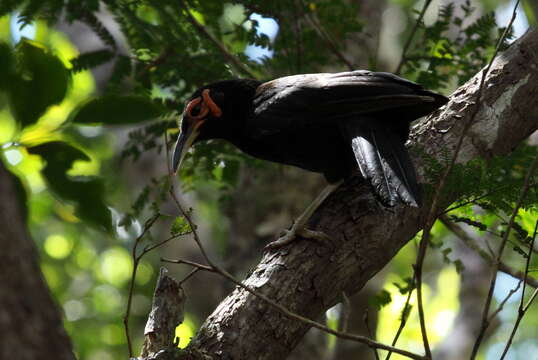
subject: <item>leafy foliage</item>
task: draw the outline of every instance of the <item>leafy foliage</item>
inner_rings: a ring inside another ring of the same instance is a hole
[[[108,231],[112,230],[111,216],[110,212],[103,201],[104,189],[103,183],[98,178],[82,177],[70,177],[67,173],[75,161],[81,160],[86,161],[90,159],[81,151],[64,142],[50,142],[29,149],[31,153],[39,155],[44,159],[46,163],[42,172],[52,190],[63,198],[77,203],[77,213],[81,218],[90,223],[101,226]]]
[[[72,67],[71,72],[77,72],[96,67],[105,63],[109,61],[114,57],[114,53],[106,49],[98,50],[81,54],[77,58],[71,59]]]
[[[447,185],[444,190],[447,193],[464,191],[459,201],[453,205],[454,209],[466,204],[478,205],[492,213],[501,212],[510,213],[519,196],[527,170],[536,155],[537,148],[526,144],[522,144],[509,155],[500,157],[495,157],[489,160],[476,159],[464,164],[456,164],[449,176]],[[433,182],[440,177],[446,165],[424,154],[423,158],[428,165],[427,177]],[[522,209],[536,209],[538,202],[538,194],[534,185],[522,204]],[[447,163],[451,155],[446,152],[445,157]]]
[[[450,81],[454,78],[459,86],[476,74],[487,62],[491,56],[504,29],[496,24],[495,15],[491,12],[480,16],[469,24],[469,20],[475,15],[476,7],[472,6],[470,0],[466,0],[460,7],[463,17],[456,16],[455,4],[451,3],[441,6],[438,18],[434,23],[428,26],[421,24],[422,38],[416,41],[416,46],[407,54],[403,73],[406,77],[413,78],[428,88],[437,89],[444,89],[451,85]],[[502,50],[507,47],[507,42],[513,37],[510,31],[500,48]]]
[[[44,112],[52,105],[60,103],[63,99],[67,91],[69,79],[69,75],[62,63],[57,57],[48,53],[40,46],[30,41],[26,40],[18,44],[15,53],[15,66],[11,65],[12,61],[9,49],[4,45],[1,50],[3,54],[0,56],[5,64],[4,76],[10,86],[5,88],[8,94],[11,109],[14,115],[23,127],[35,123]],[[27,98],[32,98],[33,106],[28,106],[26,102]],[[50,79],[55,79],[51,83]]]

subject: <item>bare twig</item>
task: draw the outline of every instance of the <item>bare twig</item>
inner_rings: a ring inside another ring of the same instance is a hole
[[[525,276],[524,280],[525,284],[527,282],[525,281],[528,277],[531,259],[532,253],[530,250],[526,260],[525,272]],[[533,249],[535,242],[537,234],[538,228],[538,219],[535,224],[535,226],[532,239],[530,245],[530,249]],[[524,305],[525,286],[524,285],[522,292],[522,294],[520,302],[520,308],[523,309]]]
[[[160,216],[160,214],[156,214],[156,215],[149,219],[146,223],[143,230],[140,235],[136,238],[132,249],[133,269],[129,286],[127,305],[125,314],[123,319],[129,354],[129,358],[133,357],[132,342],[130,337],[129,328],[129,318],[132,304],[132,300],[134,288],[134,284],[138,267],[138,264],[140,259],[137,255],[137,248],[140,242],[145,235],[157,220]]]
[[[488,318],[489,310],[493,296],[493,292],[496,284],[497,274],[500,266],[502,255],[510,233],[510,231],[513,226],[516,217],[526,195],[530,185],[530,181],[538,164],[538,155],[537,155],[530,167],[525,178],[523,187],[518,200],[514,208],[499,248],[497,256],[495,260],[490,286],[484,307],[482,317],[482,321],[480,331],[476,341],[473,347],[473,350],[471,356],[471,360],[475,358],[489,324]]]
[[[417,257],[417,261],[414,267],[415,275],[417,283],[417,301],[419,317],[419,321],[420,325],[422,338],[425,351],[427,358],[430,359],[432,357],[428,339],[425,318],[423,303],[422,290],[422,275],[423,263],[425,258],[427,246],[429,236],[429,232],[428,235],[423,235],[420,243],[418,256]]]
[[[477,244],[476,240],[474,239],[465,232],[462,227],[452,221],[445,215],[441,215],[439,218],[442,223],[459,239],[465,243],[468,247],[474,251],[484,260],[490,265],[493,265],[494,261],[493,257]],[[524,280],[526,284],[536,288],[538,287],[538,279],[529,276],[525,276],[525,273],[515,269],[502,261],[499,265],[499,270],[511,276],[520,280]]]
[[[296,52],[297,56],[296,57],[296,69],[298,73],[302,73],[303,54],[304,50],[303,43],[303,28],[301,16],[299,14],[300,11],[303,16],[301,6],[304,6],[301,0],[295,0],[293,8],[294,11],[293,16],[293,23],[295,30]]]
[[[511,289],[504,299],[501,302],[495,311],[489,316],[488,321],[490,322],[503,310],[504,306],[506,303],[511,297],[514,294],[518,291],[521,286],[522,282],[522,280],[520,280],[515,287]]]
[[[323,27],[317,18],[316,14],[312,15],[308,13],[303,15],[309,23],[316,32],[325,43],[328,49],[343,63],[347,66],[350,71],[354,70],[355,68],[354,64],[348,60],[338,48],[336,43]],[[304,1],[302,1],[303,7],[304,5]]]
[[[401,315],[400,323],[399,327],[391,344],[393,346],[395,346],[400,336],[404,329],[410,314],[411,306],[410,302],[413,291],[415,288],[415,275],[411,282],[410,289],[409,289],[405,304],[402,310]],[[391,356],[392,352],[388,352],[384,360],[389,360]]]
[[[192,261],[181,259],[173,259],[161,258],[161,262],[165,262],[177,264],[184,264],[189,265],[197,269],[206,271],[211,272],[216,272],[216,270],[211,266],[200,264]]]
[[[538,293],[536,289],[525,306],[524,300],[525,292],[525,283],[522,290],[520,302],[518,310],[518,316],[515,323],[506,345],[501,356],[500,360],[504,359],[512,343],[520,323],[524,316],[527,310],[534,300],[537,293]],[[530,261],[532,255],[532,251],[529,251],[527,258],[525,270],[525,279],[529,272]],[[535,242],[538,229],[538,221],[536,221],[534,232],[531,242],[530,247],[532,249]]]
[[[220,51],[230,63],[243,73],[256,80],[257,76],[247,65],[243,63],[224,46],[214,35],[210,33],[204,25],[197,21],[191,12],[184,0],[179,0],[179,3],[186,13],[187,19],[196,29],[199,32],[213,43]]]
[[[399,63],[394,73],[399,75],[404,64],[407,59],[406,56],[407,52],[418,29],[430,4],[431,4],[432,0],[426,0],[413,28],[405,44],[403,49],[401,58]]]
[[[339,330],[343,332],[347,332],[349,324],[349,321],[351,313],[351,303],[349,297],[344,293],[346,292],[342,292],[342,309],[341,313]]]
[[[201,270],[200,268],[194,268],[179,282],[180,284],[181,285],[189,279],[195,274]]]
[[[130,358],[133,356],[132,349],[132,344],[129,331],[129,320],[132,304],[132,300],[134,289],[134,284],[139,264],[144,255],[153,250],[169,242],[170,241],[186,234],[181,233],[172,235],[164,240],[155,244],[145,246],[141,253],[137,255],[138,247],[141,241],[157,220],[160,218],[161,214],[158,213],[147,221],[142,232],[135,240],[131,254],[133,262],[133,268],[129,285],[127,304],[126,311],[123,320],[129,353]]]
[[[368,310],[367,308],[364,314],[364,321],[366,329],[367,329],[368,335],[371,338],[375,338],[375,337],[370,327],[369,322],[369,315]],[[372,348],[372,350],[374,354],[376,360],[380,360],[378,352],[376,348]]]

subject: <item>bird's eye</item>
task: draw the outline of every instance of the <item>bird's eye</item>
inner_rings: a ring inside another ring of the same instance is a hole
[[[199,119],[203,118],[207,115],[208,111],[207,107],[202,101],[202,99],[203,98],[199,97],[192,100],[188,103],[186,108],[185,113],[188,117],[195,119]]]
[[[201,110],[201,102],[190,109],[190,116],[194,117],[200,114]]]

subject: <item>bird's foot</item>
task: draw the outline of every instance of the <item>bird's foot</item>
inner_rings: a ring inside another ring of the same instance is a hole
[[[323,232],[308,229],[304,226],[299,226],[295,223],[290,230],[283,230],[282,235],[276,240],[266,245],[265,249],[271,250],[280,248],[293,242],[299,236],[304,239],[315,240],[321,242],[330,242],[331,240],[329,236]]]

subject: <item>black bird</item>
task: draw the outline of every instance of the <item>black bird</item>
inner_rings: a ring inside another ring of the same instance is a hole
[[[377,198],[384,206],[394,206],[400,203],[410,206],[419,206],[421,202],[420,190],[412,163],[404,145],[408,138],[410,123],[414,120],[430,113],[445,104],[449,100],[442,95],[426,90],[422,86],[389,73],[359,70],[350,72],[309,74],[282,77],[268,82],[244,79],[219,81],[198,89],[187,102],[173,158],[173,168],[176,172],[190,146],[199,141],[218,138],[227,140],[246,153],[265,160],[292,165],[315,172],[323,173],[328,182],[334,184],[350,175],[358,167],[364,178],[370,183]],[[287,235],[273,244],[278,246],[288,242],[298,233],[308,237],[318,237],[322,235],[303,228],[312,213],[339,183],[325,190],[298,220]]]

